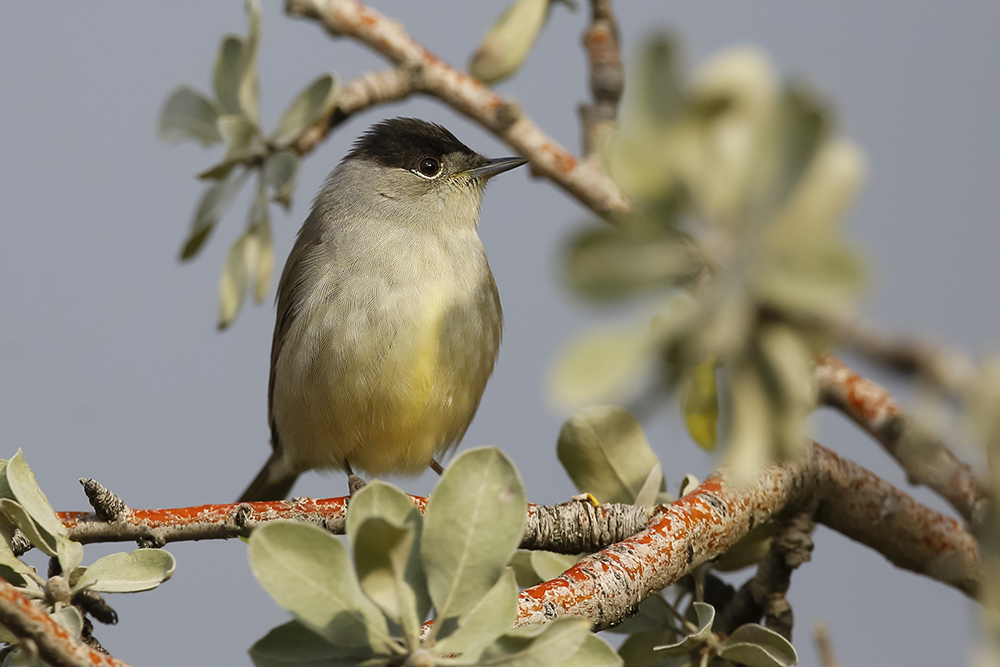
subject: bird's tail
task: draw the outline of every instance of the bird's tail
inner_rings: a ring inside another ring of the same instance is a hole
[[[240,497],[237,502],[244,502],[282,500],[287,497],[298,476],[297,473],[286,474],[282,475],[280,471],[282,458],[276,450],[271,456],[257,475]]]

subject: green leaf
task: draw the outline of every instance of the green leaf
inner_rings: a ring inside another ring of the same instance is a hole
[[[520,68],[530,52],[545,22],[549,7],[549,0],[516,0],[507,7],[484,37],[470,61],[469,74],[485,83],[495,83],[512,75]]]
[[[433,650],[438,655],[461,654],[464,658],[474,659],[479,656],[483,648],[511,629],[516,619],[518,600],[518,590],[514,571],[508,567],[494,585],[475,605],[459,619],[457,630],[435,644]]]
[[[207,187],[203,194],[193,219],[187,239],[181,251],[180,257],[181,261],[190,259],[196,255],[216,225],[229,208],[251,172],[247,170],[240,170],[231,173],[223,180]]]
[[[514,571],[518,588],[527,588],[538,584],[544,581],[535,571],[532,562],[532,551],[524,550],[518,550],[512,556],[507,565]]]
[[[251,264],[254,260],[255,241],[245,232],[239,236],[230,248],[222,272],[219,285],[219,317],[218,328],[221,330],[226,328],[235,320],[239,313],[246,295],[250,272],[252,268]]]
[[[262,304],[265,300],[269,292],[275,262],[269,215],[269,207],[262,182],[258,188],[250,210],[250,223],[247,233],[254,251],[249,258],[254,263],[249,266],[254,277],[254,288],[253,295],[255,303]]]
[[[447,618],[464,616],[492,588],[503,573],[506,564],[522,539],[527,507],[524,489],[516,468],[502,452],[495,448],[477,448],[461,453],[448,467],[427,504],[421,550],[430,594],[437,612],[436,628]]]
[[[241,111],[250,119],[255,126],[259,126],[259,101],[260,95],[257,59],[261,26],[261,8],[258,0],[247,0],[245,4],[248,22],[248,35],[244,42],[241,50],[239,82],[237,94]]]
[[[260,138],[259,131],[256,125],[246,114],[220,116],[219,127],[227,148],[222,164],[199,176],[203,178],[214,177],[216,170],[230,168],[226,166],[256,156],[264,154],[266,149]]]
[[[267,158],[262,169],[262,177],[264,184],[273,191],[273,199],[284,207],[287,212],[291,207],[291,198],[296,186],[296,178],[300,160],[297,154],[291,150],[284,150],[273,154]]]
[[[3,578],[14,585],[19,586],[31,578],[35,571],[27,564],[16,557],[7,538],[0,539],[0,566],[5,566],[11,570],[10,574],[5,572]],[[21,581],[11,581],[11,579],[18,579]]]
[[[668,287],[689,274],[691,269],[689,250],[680,242],[679,237],[666,235],[662,229],[629,232],[618,228],[604,227],[586,230],[573,239],[566,251],[565,264],[570,285],[576,292],[590,298],[601,300],[613,300],[639,292]]]
[[[39,526],[19,502],[4,497],[0,501],[0,510],[21,530],[33,545],[43,551],[47,556],[57,556],[57,538]]]
[[[780,634],[756,624],[746,624],[738,628],[719,645],[719,657],[752,667],[791,667],[797,664],[798,658],[794,647]]]
[[[262,586],[280,606],[292,613],[297,619],[337,647],[371,647],[374,652],[386,652],[392,642],[384,616],[360,588],[352,561],[345,547],[338,539],[319,527],[288,521],[276,521],[259,526],[250,534],[248,554],[252,571]]]
[[[641,426],[626,409],[615,406],[593,406],[580,410],[564,423],[558,439],[557,455],[579,491],[592,493],[600,502],[615,503],[633,503],[651,471],[659,462],[649,445]]]
[[[657,593],[642,600],[639,604],[636,614],[618,625],[608,629],[609,632],[620,634],[651,633],[660,633],[669,628],[675,627],[675,617],[668,603],[661,594]]]
[[[682,410],[686,427],[690,435],[701,448],[707,451],[713,451],[717,443],[717,424],[719,413],[718,393],[715,374],[717,360],[714,355],[709,355],[705,360],[687,371],[681,383],[680,393]]]
[[[0,625],[0,642],[10,645],[15,644],[19,641],[20,638],[3,625]]]
[[[576,564],[579,560],[578,556],[559,554],[547,551],[532,551],[530,556],[532,567],[535,572],[544,582],[555,578],[561,575],[567,570]]]
[[[293,142],[306,130],[322,117],[330,106],[334,90],[334,78],[328,74],[318,78],[301,93],[295,99],[284,112],[271,138],[272,144],[279,148],[285,148]]]
[[[758,469],[767,463],[770,457],[773,438],[770,407],[766,388],[762,383],[755,365],[741,358],[734,363],[729,379],[731,414],[729,433],[727,439],[726,461],[733,480],[737,484],[749,482]]]
[[[712,605],[696,601],[691,604],[697,616],[697,627],[696,631],[684,637],[680,642],[654,647],[655,651],[660,651],[669,656],[680,656],[688,653],[705,643],[710,634],[716,611]]]
[[[623,664],[623,660],[609,644],[600,636],[593,634],[587,634],[580,648],[573,654],[567,658],[556,663],[555,667],[619,667]]]
[[[550,380],[550,393],[555,401],[563,405],[577,405],[615,400],[632,387],[641,376],[650,369],[652,362],[656,359],[654,341],[650,326],[644,325],[590,332],[578,338],[560,352],[552,369]]]
[[[652,507],[658,504],[662,493],[665,493],[665,487],[661,464],[657,462],[650,471],[644,483],[637,493],[633,505],[637,506]]]
[[[240,65],[242,57],[243,41],[239,36],[229,35],[222,40],[215,62],[213,73],[213,80],[216,97],[222,109],[225,114],[237,114],[241,111],[238,92],[240,76]]]
[[[775,530],[774,523],[767,522],[756,526],[712,564],[713,569],[722,572],[732,572],[757,563],[766,555],[770,548],[771,540]]]
[[[252,646],[249,653],[255,667],[346,667],[359,664],[375,656],[367,646],[343,647],[333,645],[298,621],[293,621],[274,628]]]
[[[358,529],[354,543],[355,559],[359,582],[363,591],[385,612],[388,618],[402,627],[409,651],[415,650],[420,645],[420,624],[425,619],[417,617],[415,595],[405,581],[404,573],[414,547],[414,529],[410,526],[398,527],[381,517],[370,517]]]
[[[640,633],[629,636],[621,645],[618,652],[624,661],[624,667],[693,667],[687,655],[682,658],[673,658],[664,656],[662,652],[655,651],[654,647],[672,640],[676,636],[674,632],[663,631],[658,633]]]
[[[348,507],[345,531],[353,546],[358,528],[370,517],[381,517],[396,527],[411,527],[414,531],[415,544],[420,544],[422,540],[423,522],[422,516],[408,496],[392,485],[373,479],[359,492],[352,497]],[[422,620],[426,618],[431,607],[431,603],[419,547],[411,551],[404,575],[405,580],[416,596],[416,615]]]
[[[81,564],[83,557],[83,545],[70,539],[69,537],[62,535],[56,535],[57,555],[62,571],[66,573],[71,573]]]
[[[74,606],[67,606],[52,614],[52,618],[64,628],[73,638],[79,638],[82,632],[84,625],[84,619],[79,609]]]
[[[87,568],[75,585],[73,591],[90,590],[106,593],[130,593],[151,590],[169,579],[174,573],[176,562],[173,556],[165,550],[149,548],[136,550],[130,553],[117,553],[103,557]]]
[[[663,33],[652,36],[644,45],[636,91],[639,100],[638,109],[650,124],[664,126],[676,119],[684,110],[684,96],[679,49],[674,39]]]
[[[786,459],[800,454],[806,445],[804,422],[808,414],[814,409],[817,399],[813,375],[815,353],[803,335],[786,325],[771,324],[759,328],[758,341],[762,356],[762,373],[766,385],[770,391],[773,439],[773,450],[778,459]]]
[[[453,663],[457,665],[475,665],[483,667],[542,667],[556,664],[577,652],[590,632],[590,620],[582,618],[564,617],[556,619],[546,625],[518,629],[500,637],[497,641],[484,649],[478,660],[473,661],[460,657]]]
[[[195,89],[187,86],[182,86],[174,91],[165,103],[160,114],[158,129],[158,138],[165,143],[177,143],[190,139],[196,140],[206,147],[220,141],[222,137],[217,126],[219,114],[213,102]]]
[[[12,495],[37,524],[51,535],[59,535],[68,536],[68,532],[64,525],[41,490],[32,471],[24,459],[19,449],[0,473]]]

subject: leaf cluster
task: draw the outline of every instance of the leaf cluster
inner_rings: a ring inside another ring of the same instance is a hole
[[[223,142],[226,152],[220,161],[197,176],[209,182],[201,197],[180,254],[181,260],[189,260],[196,256],[253,172],[257,172],[257,182],[249,212],[247,228],[232,244],[225,261],[219,287],[219,328],[225,328],[236,320],[248,290],[259,304],[269,292],[274,265],[274,258],[269,216],[269,202],[275,202],[290,210],[300,158],[292,144],[307,130],[331,112],[335,103],[336,88],[333,75],[321,75],[296,97],[283,113],[274,131],[268,136],[262,130],[259,115],[260,90],[257,62],[261,25],[261,10],[258,0],[248,0],[246,5],[249,28],[247,36],[228,35],[221,41],[213,72],[213,98],[189,86],[181,86],[170,95],[162,108],[159,124],[159,139],[171,143],[193,139],[206,147]]]
[[[84,616],[88,612],[99,621],[114,623],[118,617],[93,593],[131,593],[153,589],[171,577],[175,568],[174,556],[161,549],[142,549],[128,553],[117,553],[106,556],[86,567],[81,566],[84,546],[70,539],[68,531],[39,487],[32,471],[19,451],[8,461],[0,461],[0,576],[27,597],[34,600],[74,637],[79,638],[90,623]],[[54,560],[49,567],[56,572],[46,580],[14,554],[14,544],[23,544],[24,539]],[[0,625],[0,640],[12,647],[4,650],[2,664],[44,664],[36,656],[22,655],[17,646],[20,638]]]

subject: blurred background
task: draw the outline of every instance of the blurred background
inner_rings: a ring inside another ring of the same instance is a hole
[[[216,333],[217,283],[226,249],[245,224],[248,187],[195,261],[181,266],[176,257],[203,186],[192,177],[222,156],[191,143],[169,148],[156,140],[158,111],[171,90],[184,83],[209,91],[212,62],[222,35],[247,31],[242,2],[2,4],[0,20],[0,457],[21,449],[56,509],[89,509],[77,478],[95,477],[137,509],[233,501],[267,457],[266,391],[273,308],[248,305],[230,331]],[[868,156],[869,177],[847,223],[847,236],[863,247],[873,270],[864,315],[891,330],[933,336],[975,352],[994,350],[1000,336],[996,291],[1000,242],[1000,68],[1000,5],[986,0],[811,3],[671,3],[631,0],[615,6],[627,63],[655,28],[678,36],[689,67],[730,46],[755,44],[769,54],[782,75],[806,79],[837,108],[840,132],[858,143]],[[507,326],[499,364],[462,446],[500,445],[518,464],[532,502],[561,502],[575,491],[555,457],[556,435],[568,412],[548,402],[545,372],[569,337],[615,313],[577,303],[563,287],[558,256],[566,237],[590,215],[560,191],[520,169],[490,184],[480,228],[503,300]],[[843,665],[968,663],[978,624],[976,607],[955,590],[894,568],[880,556],[820,526],[812,562],[795,572],[789,597],[796,615],[795,642],[805,666],[818,664],[808,633],[814,619],[826,619]],[[94,632],[114,655],[134,665],[249,664],[246,648],[287,616],[260,588],[248,569],[243,542],[170,544],[179,566],[173,579],[154,593],[110,598],[122,621]],[[579,153],[578,103],[590,100],[580,36],[590,16],[584,1],[575,13],[559,4],[521,74],[498,86],[561,144]],[[263,126],[271,129],[290,100],[317,75],[335,71],[342,80],[386,64],[379,56],[348,40],[332,40],[312,22],[289,20],[277,3],[266,3],[260,54]],[[317,189],[360,131],[381,118],[407,114],[442,123],[473,148],[491,157],[512,151],[434,99],[416,98],[367,111],[344,124],[303,163],[290,215],[272,206],[272,227],[279,270]],[[442,58],[462,68],[500,9],[498,3],[427,2],[374,3]],[[672,402],[645,426],[673,494],[686,472],[704,478],[719,462],[689,441]],[[876,444],[836,414],[817,419],[817,440],[903,487],[906,479]],[[334,496],[347,491],[342,476],[309,473],[297,485],[295,495]],[[435,480],[427,474],[419,480],[396,480],[409,492],[426,494]],[[892,377],[875,375],[905,400],[911,393]],[[87,546],[85,564],[116,548]],[[930,493],[909,489],[920,500],[947,511]]]

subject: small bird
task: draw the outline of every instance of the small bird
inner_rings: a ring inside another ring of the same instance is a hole
[[[431,465],[441,472],[434,457],[458,445],[474,416],[497,357],[502,331],[502,313],[497,289],[477,228],[483,192],[489,178],[527,163],[523,157],[488,159],[468,148],[443,126],[412,118],[396,118],[377,123],[364,133],[324,184],[286,262],[278,287],[269,384],[269,419],[273,453],[239,501],[284,499],[300,473],[312,469],[337,469],[350,473],[417,475]]]

